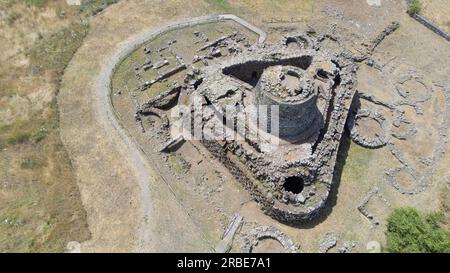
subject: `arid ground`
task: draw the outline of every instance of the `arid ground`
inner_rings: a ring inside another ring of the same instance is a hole
[[[432,21],[440,27],[446,32],[449,33],[450,31],[450,19],[448,13],[448,2],[444,0],[422,0],[422,9],[421,14]]]

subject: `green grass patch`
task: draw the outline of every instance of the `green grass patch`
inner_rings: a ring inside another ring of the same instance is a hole
[[[19,144],[28,143],[33,143],[35,144],[40,142],[47,137],[47,136],[54,128],[52,127],[55,123],[57,127],[57,115],[52,115],[56,117],[45,120],[38,118],[32,120],[20,121],[7,125],[0,126],[0,147],[3,146]]]
[[[206,0],[207,4],[208,3],[217,9],[226,10],[230,10],[231,7],[228,1],[226,0]]]
[[[421,5],[420,0],[411,0],[409,4],[408,10],[408,14],[412,15],[416,14],[420,14],[421,10]]]
[[[450,253],[450,232],[442,227],[445,218],[443,213],[437,213],[421,214],[414,208],[400,208],[393,211],[389,216],[387,220],[387,229],[386,233],[387,239],[387,249],[389,252],[400,253]]]
[[[7,12],[4,18],[5,21],[7,25],[11,25],[14,24],[15,21],[21,17],[21,15],[15,11],[10,11],[12,12]]]
[[[17,132],[13,132],[6,140],[6,143],[11,145],[14,144],[19,144],[28,142],[31,136],[31,133],[27,131],[15,131]]]
[[[83,14],[88,16],[93,15],[95,15],[101,12],[110,5],[117,3],[120,0],[94,0],[90,1],[85,1],[79,8],[79,12]]]
[[[49,70],[53,72],[56,80],[59,80],[63,73],[65,68],[78,48],[81,46],[82,42],[88,31],[88,26],[87,21],[73,23],[67,27],[51,35],[40,40],[33,48],[30,53],[30,59],[33,68],[38,71],[44,71]]]
[[[39,7],[44,7],[46,5],[47,1],[48,0],[22,0],[22,3],[29,7],[33,6],[37,7],[41,8]]]
[[[41,127],[38,131],[31,136],[31,140],[35,143],[39,143],[41,141],[47,136],[49,132],[45,127]]]
[[[0,128],[0,134],[2,134],[8,131],[11,126],[9,125],[1,125]]]
[[[22,169],[27,169],[31,170],[41,168],[44,164],[40,160],[31,158],[27,158],[27,159],[22,160],[21,165],[20,165]]]
[[[57,129],[58,122],[57,119],[57,115],[53,115],[54,117],[47,120],[44,120],[37,118],[33,120],[19,121],[9,125],[5,125],[0,127],[0,148],[5,147],[8,145],[22,144],[25,143],[32,143],[36,144],[40,142],[46,138],[50,134],[52,130]]]
[[[368,169],[375,159],[374,158],[374,151],[370,149],[365,148],[351,141],[350,137],[349,137],[345,132],[342,137],[336,162],[335,171],[342,173],[342,178],[346,180],[355,181],[359,181],[364,182],[361,178],[366,174]],[[336,179],[341,177],[335,177]]]
[[[183,163],[179,157],[174,153],[170,153],[168,157],[170,163],[176,172],[177,174],[182,175],[185,171],[185,169]]]

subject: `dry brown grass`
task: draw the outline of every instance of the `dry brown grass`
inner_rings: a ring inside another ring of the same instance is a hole
[[[450,6],[448,0],[420,0],[422,6],[421,10],[421,14],[435,23],[445,31],[450,34]]]
[[[68,241],[83,241],[89,239],[90,235],[86,220],[86,213],[83,207],[72,166],[59,135],[59,115],[55,97],[65,68],[80,45],[89,29],[85,19],[94,5],[85,7],[81,12],[78,7],[67,6],[65,1],[20,1],[2,0],[0,4],[0,37],[9,42],[0,44],[0,139],[0,252],[61,252]]]

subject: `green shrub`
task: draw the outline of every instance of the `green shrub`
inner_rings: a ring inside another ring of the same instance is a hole
[[[408,14],[412,15],[415,14],[419,14],[421,10],[421,4],[419,0],[411,0],[408,9]]]
[[[31,136],[31,140],[35,143],[37,143],[44,139],[48,134],[48,130],[44,127],[41,127],[36,133]]]
[[[442,228],[444,217],[443,213],[433,213],[425,215],[421,215],[415,208],[400,208],[393,211],[389,216],[387,220],[387,229],[386,233],[387,239],[387,249],[389,252],[400,253],[415,253],[419,252],[432,253],[450,252],[450,232]]]

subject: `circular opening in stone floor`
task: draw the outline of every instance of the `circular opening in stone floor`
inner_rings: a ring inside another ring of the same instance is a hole
[[[283,189],[288,192],[293,192],[291,193],[297,194],[301,193],[304,187],[304,182],[302,178],[300,177],[295,176],[291,176],[291,177],[286,178],[284,183],[283,185]]]

